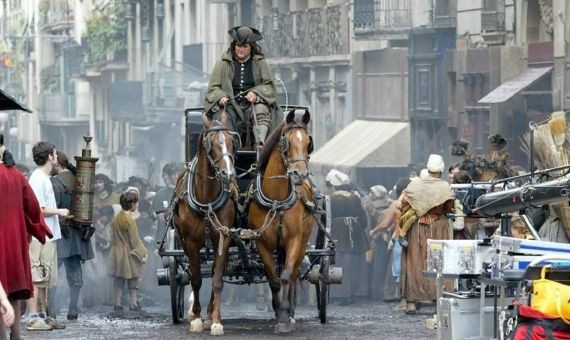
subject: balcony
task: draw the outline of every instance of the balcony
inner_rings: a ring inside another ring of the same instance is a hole
[[[276,12],[271,15],[258,18],[258,26],[263,33],[264,37],[262,44],[265,54],[270,58],[300,58],[349,54],[349,23],[348,6],[342,6],[331,6],[281,14]]]
[[[47,1],[43,0],[40,6],[40,26],[44,31],[61,32],[72,28],[74,24],[74,9],[69,5],[69,1],[55,0]]]
[[[92,93],[86,93],[70,94],[64,93],[60,93],[56,94],[44,94],[41,98],[41,104],[40,119],[45,122],[70,123],[81,122],[85,122],[89,120],[89,116],[92,111]]]
[[[391,5],[393,3],[385,0],[355,0],[354,5],[354,29],[356,34],[381,31],[398,31],[410,29],[412,23],[411,14],[410,0],[401,1],[394,9]]]

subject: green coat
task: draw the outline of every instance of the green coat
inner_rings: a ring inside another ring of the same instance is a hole
[[[210,76],[210,80],[206,96],[203,104],[205,112],[213,116],[213,118],[218,119],[216,115],[220,110],[218,102],[222,97],[226,96],[229,98],[233,97],[233,91],[232,82],[234,75],[234,66],[232,54],[229,52],[225,52],[221,60],[216,63]],[[277,106],[277,93],[275,79],[267,84],[251,89],[260,98],[262,103],[268,106],[272,112],[271,123],[271,130],[282,122],[283,116],[281,109]],[[273,74],[263,55],[256,54],[252,56],[252,68],[255,86],[274,78]],[[227,111],[236,112],[238,121],[244,122],[244,112],[233,98],[228,104],[233,109]]]

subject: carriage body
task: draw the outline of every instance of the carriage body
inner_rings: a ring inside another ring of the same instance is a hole
[[[331,225],[330,202],[328,196],[322,195],[316,197],[318,215],[316,219],[318,225],[315,239],[305,253],[307,261],[303,261],[300,273],[300,279],[306,280],[315,285],[317,296],[317,305],[321,322],[326,323],[326,308],[328,300],[329,285],[333,283],[341,283],[342,269],[333,267],[335,254],[334,243],[325,236],[330,233]],[[163,268],[157,270],[158,285],[170,286],[173,323],[179,323],[184,317],[184,287],[190,283],[192,273],[189,269],[187,256],[181,246],[176,230],[173,226],[168,226],[158,253],[162,257]],[[231,284],[254,284],[267,282],[267,277],[264,266],[259,255],[255,249],[255,240],[240,240],[239,244],[234,244],[229,248],[227,265],[224,276],[224,282]],[[234,165],[237,175],[237,182],[240,193],[245,193],[255,177],[255,167],[257,159],[257,151],[247,150],[237,150]],[[202,130],[202,108],[185,109],[186,134],[185,141],[185,156],[187,164],[197,153],[197,142],[198,136]],[[214,254],[211,245],[200,250],[200,269],[202,278],[211,278],[214,259]],[[233,228],[238,229],[248,229],[247,212],[239,212]],[[306,107],[294,106],[295,109],[307,109]],[[277,264],[278,260],[278,254],[273,254]],[[241,199],[245,199],[245,195],[241,195]]]

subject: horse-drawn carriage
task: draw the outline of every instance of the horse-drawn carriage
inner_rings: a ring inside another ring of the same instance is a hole
[[[278,318],[277,331],[288,332],[292,325],[284,325],[285,318],[294,325],[295,279],[307,280],[315,285],[320,323],[326,323],[329,285],[342,282],[342,269],[334,266],[335,252],[334,241],[330,238],[331,218],[329,196],[316,194],[310,183],[308,168],[308,155],[312,150],[312,138],[306,130],[310,117],[307,107],[290,107],[281,134],[267,140],[266,145],[273,143],[275,149],[260,155],[259,147],[248,150],[241,148],[240,137],[219,122],[212,123],[204,119],[201,108],[185,110],[186,126],[186,156],[187,170],[179,179],[167,216],[168,227],[158,249],[164,267],[157,270],[158,284],[170,286],[173,323],[178,323],[184,318],[185,302],[184,294],[185,286],[190,284],[199,290],[202,277],[212,278],[212,296],[204,329],[210,327],[213,334],[224,334],[219,320],[219,308],[221,285],[220,269],[223,268],[223,282],[231,284],[252,284],[268,282],[273,293],[273,307]],[[192,310],[191,330],[202,330],[199,302],[196,310],[195,301]],[[278,187],[281,183],[286,195],[272,199],[268,188]],[[281,165],[283,173],[269,174],[272,162]],[[316,235],[308,248],[306,243],[309,234]],[[279,305],[286,315],[278,315]],[[293,167],[293,163],[304,163],[298,168]],[[219,146],[218,154],[214,149],[217,142]],[[184,220],[185,213],[193,215]],[[215,332],[216,322],[221,330]],[[306,236],[293,235],[296,231]],[[216,265],[218,255],[221,262]],[[296,251],[301,255],[294,257]],[[301,239],[305,244],[298,244]]]

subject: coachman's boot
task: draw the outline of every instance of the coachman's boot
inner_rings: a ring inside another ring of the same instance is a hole
[[[253,130],[254,132],[254,136],[260,143],[262,146],[265,142],[266,138],[269,131],[269,126],[263,125],[258,125],[256,128],[255,126]]]

